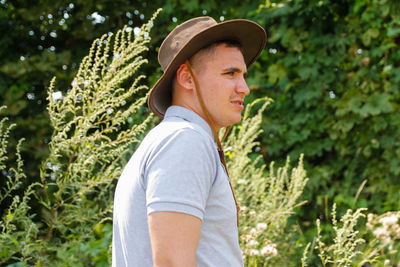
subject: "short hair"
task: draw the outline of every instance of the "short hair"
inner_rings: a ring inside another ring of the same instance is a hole
[[[221,45],[225,45],[227,47],[231,47],[238,48],[243,55],[242,44],[241,46],[240,42],[233,40],[220,40],[206,46],[202,48],[189,58],[188,60],[191,65],[191,66],[196,67],[197,64],[199,63],[195,61],[196,55],[203,54],[207,54],[211,57],[214,56],[213,54],[215,50],[214,50],[217,46]],[[202,69],[198,69],[199,72]]]

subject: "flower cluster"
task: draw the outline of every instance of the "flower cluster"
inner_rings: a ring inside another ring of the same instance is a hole
[[[384,214],[379,216],[373,213],[368,214],[368,221],[366,225],[368,229],[372,231],[373,235],[385,246],[388,246],[389,249],[392,250],[393,245],[396,240],[400,240],[400,212],[388,212]]]
[[[241,232],[242,234],[240,237],[241,241],[244,242],[243,256],[246,261],[247,256],[248,257],[260,256],[270,258],[277,256],[278,254],[277,246],[265,237],[268,226],[266,222],[260,222],[255,225],[255,227],[243,227]],[[252,210],[248,212],[250,217],[256,217],[256,212]],[[243,210],[247,211],[246,209]]]

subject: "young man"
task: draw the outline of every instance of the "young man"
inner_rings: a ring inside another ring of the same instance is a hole
[[[237,205],[225,167],[223,152],[216,132],[220,129],[240,121],[244,98],[250,93],[245,80],[247,69],[257,58],[266,44],[266,33],[257,23],[240,19],[217,23],[211,17],[200,17],[189,20],[178,26],[166,37],[159,50],[159,61],[164,71],[163,75],[152,89],[148,103],[151,110],[164,121],[149,132],[125,168],[116,188],[114,206],[112,266],[243,266],[242,256],[238,240],[237,215]]]

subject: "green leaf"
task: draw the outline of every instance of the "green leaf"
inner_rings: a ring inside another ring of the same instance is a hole
[[[387,128],[388,124],[384,118],[380,117],[376,117],[374,121],[373,122],[373,128],[375,132],[378,132]]]
[[[336,124],[337,129],[339,129],[342,133],[346,133],[350,131],[353,127],[354,125],[354,121],[348,120],[349,119],[345,120],[341,120],[337,122],[339,123]]]
[[[378,37],[380,32],[378,28],[372,28],[367,31],[367,32],[370,36],[372,38],[376,38]]]
[[[393,108],[392,105],[390,101],[391,97],[389,94],[385,93],[373,93],[370,98],[368,98],[364,106],[361,108],[360,113],[363,117],[365,117],[369,115],[373,115],[374,116],[383,113],[393,112]]]
[[[400,28],[389,28],[387,34],[389,37],[394,37],[400,34]]]
[[[310,78],[315,77],[318,73],[318,71],[317,66],[303,66],[303,67],[299,69],[298,73],[302,80],[306,80]]]
[[[277,82],[277,81],[285,76],[286,76],[286,72],[283,66],[282,66],[278,64],[273,64],[269,66],[267,70],[268,77],[268,81],[272,83],[273,84]]]

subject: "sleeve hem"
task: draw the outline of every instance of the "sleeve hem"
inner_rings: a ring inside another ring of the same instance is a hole
[[[204,212],[197,208],[190,205],[178,203],[168,202],[161,202],[157,203],[153,203],[147,206],[147,215],[151,214],[152,212],[165,211],[178,212],[188,214],[196,217],[203,221],[204,213]]]

